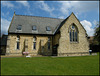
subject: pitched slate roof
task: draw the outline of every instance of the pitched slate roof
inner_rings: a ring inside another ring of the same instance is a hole
[[[49,34],[53,35],[57,29],[60,25],[61,23],[64,19],[51,18],[43,17],[34,16],[20,15],[15,15],[14,18],[11,23],[8,33],[24,33],[28,34],[26,33],[33,34]],[[22,25],[22,30],[21,31],[17,31],[16,29],[18,25]],[[32,26],[34,26],[34,24],[37,28],[37,31],[32,31]],[[49,26],[51,29],[51,31],[46,31],[46,26]]]

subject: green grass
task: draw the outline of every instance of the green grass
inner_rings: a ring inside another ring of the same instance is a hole
[[[55,58],[51,57],[37,57],[27,58],[23,57],[17,58],[1,58],[1,75],[99,75],[99,55],[94,55],[96,56],[88,56],[72,57],[53,57]]]

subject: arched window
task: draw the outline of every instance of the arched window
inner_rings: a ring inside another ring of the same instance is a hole
[[[77,28],[73,23],[70,27],[69,31],[70,41],[71,42],[78,42],[78,29]]]
[[[17,37],[16,48],[18,51],[20,48],[20,42],[19,39],[20,41],[20,36],[18,34]]]
[[[33,39],[33,50],[36,50],[36,36],[34,36]]]
[[[34,43],[36,40],[36,36],[34,36],[33,39]]]
[[[20,36],[18,34],[17,36],[17,41],[21,40],[20,39]]]

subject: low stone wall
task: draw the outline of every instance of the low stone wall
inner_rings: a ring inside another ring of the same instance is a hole
[[[39,54],[35,53],[29,53],[30,56],[37,56]]]
[[[46,53],[42,55],[43,54],[34,53],[30,53],[27,55],[34,56],[41,56],[39,55],[44,56],[51,56],[52,54],[48,52]],[[6,53],[5,57],[6,56],[27,56],[22,54],[22,53]]]
[[[22,53],[6,53],[6,56],[22,56]]]
[[[56,56],[84,56],[89,55],[89,52],[77,52],[73,53],[60,53]]]
[[[57,57],[58,56],[84,56],[89,55],[89,52],[76,52],[74,53],[58,53]],[[21,54],[23,53],[6,53],[6,56],[26,56]],[[34,53],[30,53],[27,55],[34,56],[38,56],[41,54]],[[42,56],[53,56],[50,54],[46,54],[48,55],[44,54],[46,55],[41,55]]]

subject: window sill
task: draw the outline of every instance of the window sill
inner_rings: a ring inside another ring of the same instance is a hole
[[[18,31],[23,31],[21,30],[15,30]]]
[[[15,50],[19,50],[21,49],[17,49]]]
[[[34,51],[36,51],[36,49],[31,50]]]
[[[37,42],[35,41],[34,41],[32,42]]]
[[[70,42],[72,45],[72,43],[76,43],[76,44],[80,42]]]

